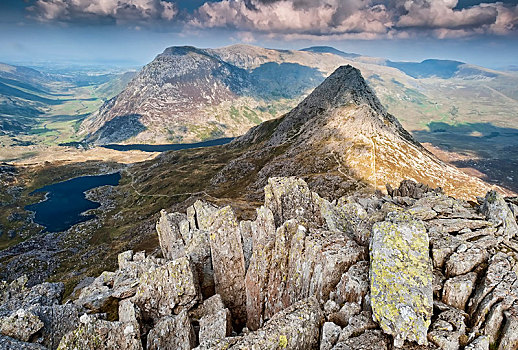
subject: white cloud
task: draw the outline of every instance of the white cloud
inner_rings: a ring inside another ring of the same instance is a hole
[[[384,37],[409,37],[426,33],[443,38],[489,33],[504,35],[517,30],[518,6],[511,6],[500,3],[492,3],[482,4],[463,9],[456,9],[459,0],[390,0],[386,1],[374,0],[323,0],[319,1],[303,0],[224,0],[219,2],[207,2],[198,9],[189,24],[201,28],[226,27],[253,32],[261,32],[267,35],[288,38],[355,38],[374,39]]]
[[[33,14],[36,19],[43,21],[61,21],[70,22],[78,20],[109,20],[117,22],[149,21],[158,20],[170,21],[175,17],[178,12],[176,5],[172,2],[157,0],[128,0],[124,1],[118,0],[37,0],[34,5],[28,8]]]

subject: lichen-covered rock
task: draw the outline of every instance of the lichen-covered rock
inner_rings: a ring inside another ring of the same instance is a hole
[[[117,349],[138,350],[142,350],[142,346],[140,338],[140,333],[133,323],[117,322],[111,322],[98,319],[93,316],[83,315],[81,318],[81,325],[73,331],[66,334],[62,339],[57,350],[112,350]]]
[[[156,320],[166,316],[177,314],[184,309],[188,309],[197,303],[200,297],[198,283],[189,257],[183,257],[178,259],[168,262],[162,266],[152,269],[141,277],[139,286],[135,295],[132,300],[140,309],[143,314]]]
[[[195,336],[193,328],[187,313],[185,310],[174,316],[167,316],[159,320],[147,335],[147,350],[191,350],[195,345]]]
[[[168,214],[164,209],[160,213],[160,217],[156,225],[156,229],[158,236],[160,245],[163,255],[166,259],[173,260],[183,256],[185,256],[185,244],[181,234],[179,224],[188,217],[184,214],[178,213],[172,213]]]
[[[199,229],[205,231],[209,231],[210,227],[212,224],[214,219],[213,214],[220,209],[210,203],[205,202],[198,200],[193,205],[195,216],[195,226],[193,224],[193,228],[195,227]]]
[[[518,235],[518,225],[515,219],[515,217],[508,205],[505,201],[501,194],[493,190],[486,194],[483,204],[481,208],[481,212],[491,221],[495,223],[503,226],[503,235],[506,239],[510,239]]]
[[[246,294],[247,325],[250,330],[257,330],[264,322],[263,316],[264,308],[264,304],[267,292],[266,286],[267,286],[270,269],[271,259],[275,242],[275,237],[276,231],[273,213],[267,208],[263,206],[257,209],[257,218],[251,225],[254,248],[250,261],[245,280]]]
[[[262,328],[257,331],[248,333],[227,349],[251,349],[272,350],[276,349],[307,350],[318,348],[320,330],[323,320],[323,314],[320,308],[319,304],[315,298],[310,298],[298,302],[273,316]]]
[[[212,263],[214,270],[215,289],[216,293],[220,294],[225,304],[231,311],[234,318],[239,322],[246,322],[245,268],[245,263],[242,243],[241,242],[241,234],[238,221],[231,207],[227,206],[212,214],[212,224],[208,230],[212,259]]]
[[[386,221],[374,225],[370,248],[371,266],[370,270],[371,286],[371,304],[375,319],[380,325],[383,331],[394,336],[394,343],[395,347],[401,347],[405,340],[414,341],[421,345],[427,345],[426,337],[432,314],[433,297],[432,280],[432,265],[428,254],[429,248],[429,241],[427,232],[422,222],[413,218],[408,214],[400,212],[392,212],[387,215]]]
[[[200,328],[199,333],[199,340],[200,344],[205,342],[224,338],[232,334],[232,322],[231,315],[229,310],[225,308],[216,312],[209,314],[204,315],[200,320],[199,323]]]
[[[7,336],[26,342],[36,333],[44,326],[43,322],[35,315],[33,313],[23,309],[19,309],[7,317],[0,317],[0,334]]]
[[[448,279],[444,284],[443,290],[442,301],[445,303],[461,310],[464,310],[467,302],[471,294],[474,289],[475,283],[477,279],[477,273],[472,272],[465,275],[461,275]]]

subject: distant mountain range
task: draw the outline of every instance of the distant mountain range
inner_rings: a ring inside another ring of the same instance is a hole
[[[222,137],[233,137],[244,134],[249,128],[263,121],[278,117],[287,112],[340,65],[350,64],[360,69],[379,96],[382,103],[390,112],[400,115],[403,124],[410,130],[420,130],[429,123],[435,121],[457,122],[474,121],[490,121],[496,115],[517,106],[518,92],[511,87],[518,82],[516,75],[475,66],[461,62],[430,59],[422,62],[397,62],[342,52],[331,47],[319,46],[299,50],[277,50],[239,44],[218,49],[202,49],[191,47],[170,47],[142,69],[120,94],[108,102],[96,113],[83,122],[80,129],[81,135],[96,144],[117,143],[172,143],[193,142]],[[477,110],[477,116],[473,117],[473,110]],[[479,96],[476,102],[473,96]]]

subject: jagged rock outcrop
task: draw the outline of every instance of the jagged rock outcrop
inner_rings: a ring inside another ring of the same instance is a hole
[[[230,206],[221,208],[199,201],[187,209],[187,214],[162,212],[157,228],[164,258],[126,251],[119,255],[119,268],[114,272],[105,272],[82,288],[74,302],[59,305],[64,286],[47,283],[26,289],[24,279],[1,285],[0,346],[32,349],[49,348],[70,349],[279,349],[365,349],[388,350],[396,347],[404,350],[463,349],[479,350],[498,349],[518,349],[518,240],[507,233],[513,222],[499,211],[509,213],[497,194],[489,194],[481,205],[449,197],[439,191],[429,191],[413,197],[372,196],[367,198],[354,196],[328,201],[310,190],[306,182],[296,178],[272,178],[266,188],[267,197],[254,220],[239,221]],[[206,274],[214,280],[214,289],[209,296],[200,292]],[[206,268],[202,259],[198,269],[194,261],[196,256],[210,258],[211,268]],[[204,244],[191,244],[197,235],[207,237]],[[244,259],[248,248],[251,252],[248,269]]]

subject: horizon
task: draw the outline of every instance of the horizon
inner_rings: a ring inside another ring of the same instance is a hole
[[[5,0],[0,5],[0,44],[3,48],[0,57],[1,62],[20,65],[44,63],[90,65],[141,66],[149,62],[167,47],[188,45],[203,48],[216,48],[240,43],[275,49],[300,49],[313,46],[330,46],[342,51],[397,61],[421,62],[426,59],[440,59],[453,60],[495,69],[518,65],[518,0],[502,1],[446,0],[438,1],[422,0],[409,3],[401,0],[379,1],[352,1],[345,4],[334,0],[311,2],[300,0],[222,0],[218,1],[184,0],[129,0],[125,1],[105,0],[84,1],[58,0]]]

